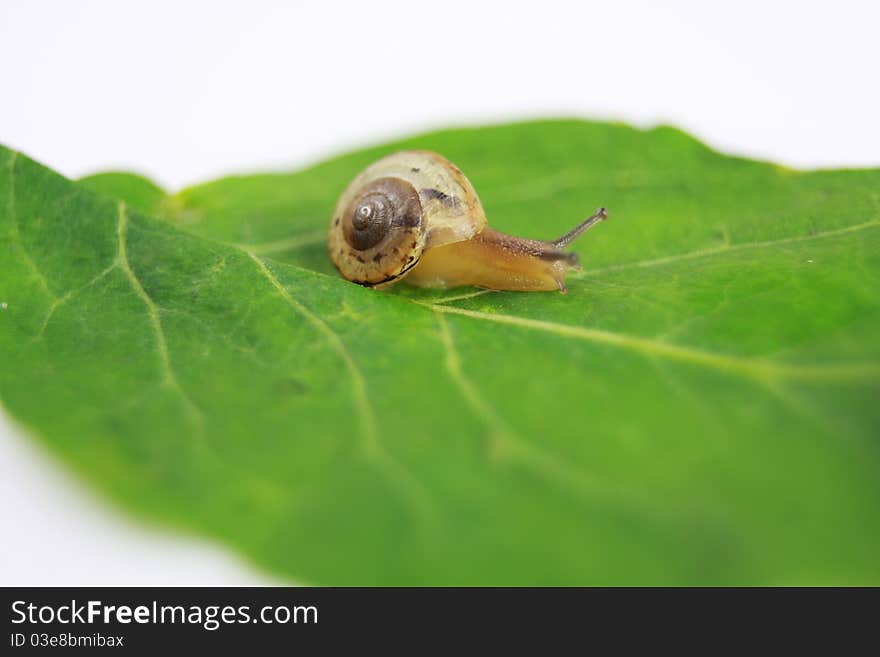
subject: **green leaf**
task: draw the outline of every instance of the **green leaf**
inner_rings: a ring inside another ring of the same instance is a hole
[[[719,154],[670,127],[643,132],[622,125],[565,121],[441,132],[343,156],[297,173],[229,178],[169,195],[122,173],[72,183],[19,155],[0,150],[0,302],[0,390],[7,411],[108,496],[147,518],[215,537],[293,581],[330,584],[880,584],[880,170],[799,172]],[[569,294],[418,290],[401,284],[384,293],[351,285],[334,274],[324,250],[325,228],[336,197],[358,170],[381,155],[406,146],[438,150],[460,166],[474,182],[494,228],[528,237],[552,238],[602,204],[612,217],[576,244],[586,269],[569,277]]]
[[[79,180],[81,186],[124,200],[129,207],[147,214],[160,215],[165,213],[165,206],[167,199],[165,192],[157,185],[145,177],[136,174],[120,172],[108,172],[85,177]]]

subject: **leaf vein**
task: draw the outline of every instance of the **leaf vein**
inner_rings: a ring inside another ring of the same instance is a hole
[[[712,352],[666,342],[607,331],[509,315],[480,312],[452,306],[415,302],[436,312],[458,314],[477,320],[501,323],[554,334],[567,338],[575,339],[627,349],[649,357],[658,357],[761,380],[780,378],[805,381],[848,380],[880,376],[880,364],[806,365],[787,364],[760,358],[746,358]]]
[[[464,293],[436,299],[432,299],[431,303],[436,304],[444,304],[473,298],[496,292],[496,290],[486,289],[481,289],[468,293]]]
[[[11,218],[12,238],[18,247],[25,265],[48,297],[55,303],[58,299],[57,295],[52,291],[46,278],[36,264],[22,241],[20,232],[19,221],[16,208],[15,187],[15,166],[17,159],[18,151],[11,151],[8,168],[9,172],[9,195],[8,210]]]
[[[355,406],[359,416],[363,448],[366,456],[381,465],[387,476],[410,495],[419,510],[423,512],[422,518],[433,515],[426,493],[418,482],[385,450],[379,440],[373,408],[368,396],[365,378],[340,337],[329,325],[294,298],[271,271],[262,259],[252,252],[245,252],[255,262],[262,274],[286,303],[294,309],[325,337],[343,362],[349,375],[353,391]]]
[[[88,282],[77,288],[69,290],[61,297],[55,299],[52,303],[43,321],[39,330],[33,339],[38,339],[43,336],[48,325],[58,308],[68,302],[75,296],[92,286],[119,266],[118,259],[113,261],[110,265],[100,272]]]
[[[268,242],[256,243],[251,244],[245,243],[234,243],[233,245],[242,250],[251,253],[262,255],[281,252],[298,248],[305,246],[310,246],[322,243],[327,239],[327,235],[326,231],[312,231],[287,238]]]
[[[128,258],[126,236],[128,220],[126,208],[124,202],[118,202],[117,236],[118,244],[117,263],[137,295],[146,307],[157,345],[157,350],[163,378],[163,384],[175,391],[182,400],[187,411],[196,421],[201,432],[203,426],[203,417],[201,412],[181,387],[172,367],[166,338],[162,325],[158,307],[143,287],[131,266]]]
[[[585,270],[581,272],[574,272],[570,275],[575,278],[583,278],[598,274],[607,273],[636,268],[647,268],[720,254],[760,248],[765,248],[783,244],[795,243],[823,239],[860,231],[880,226],[880,219],[874,219],[869,221],[837,229],[815,233],[810,235],[804,235],[765,241],[733,244],[725,243],[720,246],[697,250],[692,252],[668,256],[655,259],[626,263],[599,268]]]
[[[490,456],[514,459],[548,481],[584,499],[592,501],[598,499],[612,499],[634,510],[646,511],[651,505],[628,491],[621,489],[609,481],[590,476],[573,468],[548,451],[523,439],[511,429],[507,425],[464,373],[459,355],[447,322],[441,312],[435,311],[440,329],[440,336],[446,352],[445,365],[451,379],[458,388],[467,405],[476,417],[491,430],[489,448]]]

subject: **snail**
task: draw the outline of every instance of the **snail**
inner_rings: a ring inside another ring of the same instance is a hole
[[[483,208],[471,183],[455,165],[440,155],[426,151],[401,151],[378,160],[356,176],[339,198],[331,219],[328,240],[329,253],[335,267],[348,280],[367,287],[382,287],[403,279],[416,286],[442,288],[470,285],[496,290],[534,291],[551,290],[566,292],[565,278],[569,268],[581,268],[577,255],[563,249],[592,226],[608,217],[603,207],[555,241],[526,239],[504,234],[489,227]]]

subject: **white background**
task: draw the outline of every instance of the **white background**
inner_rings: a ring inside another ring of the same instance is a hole
[[[796,167],[880,165],[880,2],[857,2],[707,2],[492,2],[367,2],[342,5],[331,2],[60,2],[0,0],[0,141],[73,178],[110,167],[141,171],[171,190],[226,173],[296,167],[349,148],[431,128],[541,116],[578,116],[619,119],[645,127],[662,122],[682,127],[720,150],[773,160]],[[0,417],[0,584],[257,584],[275,581],[219,546],[134,522],[70,475],[6,417]]]

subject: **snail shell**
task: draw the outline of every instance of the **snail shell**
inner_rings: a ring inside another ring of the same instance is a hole
[[[487,221],[478,197],[471,183],[456,166],[438,154],[425,151],[402,151],[383,158],[368,167],[351,182],[339,199],[331,220],[328,243],[329,253],[335,266],[346,279],[367,286],[388,284],[402,277],[419,263],[423,252],[427,249],[470,239],[486,227]]]

